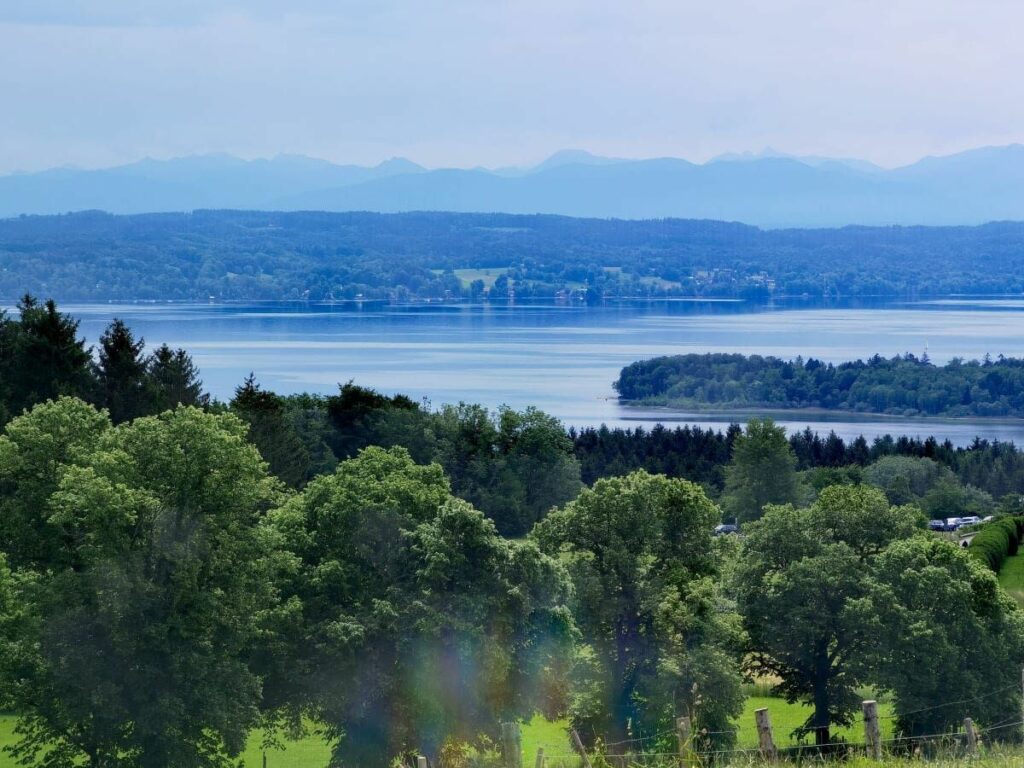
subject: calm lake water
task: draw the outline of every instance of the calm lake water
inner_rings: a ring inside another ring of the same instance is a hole
[[[1024,299],[978,300],[958,298],[930,302],[817,306],[805,303],[754,304],[740,301],[680,301],[587,307],[544,304],[390,306],[378,304],[124,305],[67,305],[62,308],[82,319],[81,332],[93,343],[112,317],[122,317],[152,346],[163,342],[190,350],[201,369],[207,390],[225,399],[251,370],[265,387],[284,393],[303,391],[330,392],[347,379],[388,392],[401,392],[436,404],[463,401],[522,408],[532,404],[559,417],[568,425],[649,425],[661,421],[724,425],[730,419],[633,410],[617,404],[611,385],[622,366],[636,360],[663,354],[720,351],[811,357],[836,362],[870,355],[928,351],[934,362],[991,355],[1024,356]],[[790,429],[834,430],[842,436],[893,434],[934,435],[964,445],[977,435],[1024,443],[1024,422],[978,423],[878,419],[829,421],[796,417],[779,420]]]

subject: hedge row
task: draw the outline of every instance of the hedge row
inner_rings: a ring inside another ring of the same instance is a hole
[[[1004,517],[984,525],[972,540],[967,551],[985,564],[994,572],[998,573],[1007,557],[1017,554],[1024,530],[1024,518],[1016,517]]]

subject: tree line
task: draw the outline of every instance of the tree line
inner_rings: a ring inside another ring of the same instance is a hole
[[[957,357],[941,367],[933,364],[927,358],[906,354],[887,359],[877,355],[868,359],[834,364],[812,358],[785,360],[769,356],[715,353],[659,357],[633,363],[622,370],[614,386],[622,399],[650,405],[664,405],[682,408],[815,408],[911,416],[923,415],[994,417],[1024,415],[1024,359],[1004,358],[965,361]]]
[[[1024,485],[1024,454],[1012,443],[977,439],[965,447],[930,438],[880,436],[870,443],[862,436],[846,442],[834,433],[823,436],[808,429],[788,435],[776,427],[765,429],[765,421],[752,420],[746,437],[753,435],[759,444],[755,451],[741,450],[739,456],[750,455],[751,486],[770,487],[779,482],[788,488],[819,489],[830,482],[867,481],[883,489],[897,505],[913,499],[935,517],[962,516],[979,512],[985,515],[999,508],[1009,511],[1017,510]],[[713,499],[722,500],[731,466],[736,466],[736,443],[745,437],[740,425],[733,424],[723,431],[692,426],[621,429],[606,427],[570,430],[584,483],[591,484],[601,477],[643,469],[649,472],[687,478],[702,485]]]
[[[915,737],[949,728],[964,715],[955,702],[971,699],[974,719],[994,724],[1020,708],[1019,671],[1024,659],[1024,615],[1000,589],[991,570],[958,547],[922,531],[928,506],[958,495],[979,497],[947,464],[924,456],[886,454],[863,464],[805,469],[783,430],[767,421],[732,430],[721,490],[684,477],[631,469],[582,484],[571,436],[544,414],[460,407],[437,411],[349,384],[329,398],[281,398],[248,379],[228,405],[189,397],[201,388],[194,374],[178,402],[153,406],[152,364],[140,340],[114,345],[109,330],[94,361],[71,319],[53,309],[52,330],[21,346],[50,367],[34,375],[49,386],[7,420],[0,443],[0,706],[19,715],[14,756],[25,764],[52,766],[228,766],[257,725],[279,734],[316,728],[329,739],[338,765],[384,766],[415,751],[439,761],[473,746],[484,763],[500,722],[533,715],[567,716],[590,747],[671,730],[675,715],[690,714],[704,749],[731,746],[746,679],[768,672],[786,697],[811,705],[802,732],[827,745],[832,725],[850,720],[863,684],[890,693],[902,733]],[[724,513],[744,520],[745,539],[711,536]],[[32,333],[37,303],[25,300],[10,334]],[[42,352],[44,342],[75,351],[73,365]],[[115,347],[144,367],[116,365]],[[570,475],[552,496],[549,473]],[[114,420],[107,398],[127,409]],[[128,388],[113,371],[131,371]]]
[[[570,293],[594,301],[607,297],[720,296],[762,298],[770,296],[851,297],[1018,293],[1024,290],[1024,225],[1008,221],[975,227],[849,227],[837,229],[765,230],[736,223],[671,219],[640,221],[584,219],[545,215],[406,213],[401,214],[231,211],[204,211],[117,216],[94,211],[55,216],[29,216],[0,220],[0,254],[6,267],[0,274],[0,295],[13,296],[24,290],[49,293],[62,301],[159,300],[348,300],[480,299],[484,294],[548,299]],[[493,287],[458,277],[456,269],[494,269],[499,276]]]
[[[280,395],[263,389],[253,375],[240,384],[229,403],[215,402],[203,390],[198,369],[186,351],[161,346],[150,352],[122,321],[112,321],[93,351],[78,335],[78,322],[55,306],[26,295],[13,316],[0,316],[0,423],[32,404],[62,395],[72,395],[106,410],[116,425],[141,415],[155,415],[178,403],[234,413],[248,425],[248,439],[256,445],[275,476],[296,489],[368,446],[404,447],[417,462],[441,464],[456,494],[489,515],[503,535],[524,536],[547,510],[577,496],[582,484],[639,470],[697,481],[713,500],[722,501],[741,428],[736,423],[721,431],[697,427],[609,428],[564,429],[558,420],[538,410],[490,409],[465,403],[432,408],[402,395],[387,395],[347,382],[332,395]],[[768,487],[777,482],[820,488],[830,478],[882,477],[870,465],[898,463],[896,457],[925,460],[948,493],[927,508],[933,511],[967,509],[992,510],[1024,491],[1024,454],[1012,444],[978,440],[966,447],[903,436],[844,441],[833,433],[822,437],[808,429],[785,437],[770,429],[766,434],[777,443],[789,443],[785,473],[777,466],[754,476],[752,483]],[[926,495],[920,480],[908,481],[919,493],[888,491],[896,503]],[[757,449],[763,455],[772,455],[764,444]],[[917,476],[904,466],[903,478]]]

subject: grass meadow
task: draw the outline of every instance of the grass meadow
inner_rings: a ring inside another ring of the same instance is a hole
[[[754,695],[748,698],[743,716],[738,721],[738,748],[751,748],[757,746],[757,735],[754,723],[754,709],[768,707],[772,720],[777,744],[781,747],[797,743],[790,735],[808,716],[809,708],[796,704],[789,704],[778,698]],[[327,744],[315,733],[295,741],[286,741],[283,749],[271,749],[267,751],[267,768],[323,768],[327,765],[330,752]],[[568,750],[567,722],[563,721],[547,721],[538,716],[523,728],[522,739],[525,766],[532,766],[538,747],[543,747],[548,755],[565,754]],[[242,764],[247,768],[262,768],[262,734],[256,730],[250,738],[248,746],[242,757]],[[0,715],[0,745],[10,744],[14,741],[13,730],[15,719],[13,715]],[[863,732],[857,722],[851,729],[835,729],[834,735],[855,742],[863,741]],[[892,736],[891,720],[886,717],[892,712],[886,703],[880,703],[884,739]],[[0,768],[18,768],[9,755],[0,752]],[[1017,765],[1024,765],[1023,756]],[[982,768],[975,762],[975,768]]]

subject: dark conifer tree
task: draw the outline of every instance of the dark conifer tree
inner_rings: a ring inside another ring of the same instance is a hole
[[[25,295],[18,304],[19,320],[4,319],[2,339],[0,343],[0,377],[3,381],[4,410],[10,418],[37,403],[64,395],[78,396],[90,400],[96,391],[96,380],[92,370],[91,348],[87,348],[83,339],[78,337],[78,321],[58,311],[52,299],[41,305],[33,296]]]
[[[249,437],[268,464],[271,472],[291,487],[300,487],[308,479],[311,461],[308,451],[292,425],[287,421],[284,403],[280,397],[274,393],[261,389],[255,380],[254,374],[250,373],[242,385],[237,388],[230,406],[233,412],[249,424]]]
[[[204,407],[209,406],[209,396],[203,392],[199,372],[190,355],[183,349],[172,350],[168,345],[164,344],[149,356],[147,363],[147,387],[151,404],[156,413],[182,405]]]
[[[146,383],[146,362],[143,356],[144,339],[136,340],[127,325],[121,319],[114,319],[100,338],[99,362],[96,369],[99,382],[101,404],[107,409],[114,424],[129,421],[150,411]]]

